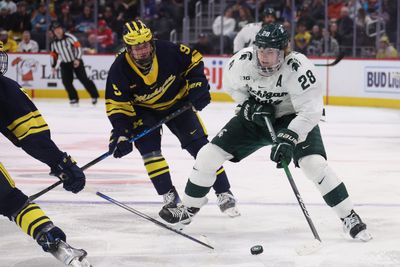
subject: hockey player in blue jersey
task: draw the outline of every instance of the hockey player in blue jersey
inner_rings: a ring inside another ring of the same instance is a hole
[[[133,144],[127,141],[133,136],[151,127],[186,103],[191,102],[196,111],[188,110],[165,124],[179,140],[182,148],[186,150],[195,158],[199,149],[208,143],[207,133],[197,112],[206,107],[211,101],[208,82],[204,74],[204,66],[201,53],[182,44],[177,45],[167,41],[155,40],[150,29],[141,20],[135,20],[124,24],[123,37],[126,49],[118,55],[111,67],[108,76],[106,86],[106,111],[113,127],[110,142],[110,150],[116,158],[122,157],[133,151]],[[161,148],[162,128],[157,129],[134,142],[135,146],[139,151],[143,159],[146,170],[158,194],[163,196],[165,208],[174,207],[181,201],[172,182],[168,164],[162,154]],[[239,215],[234,197],[230,189],[230,185],[224,169],[220,167],[216,172],[217,178],[213,186],[218,198],[218,204],[221,211],[232,217]]]
[[[63,186],[65,190],[77,193],[85,187],[85,175],[68,154],[59,150],[55,143],[51,140],[49,127],[31,100],[18,83],[4,76],[8,66],[8,56],[3,50],[3,44],[0,40],[0,132],[17,146],[22,148],[25,152],[49,166],[52,174],[63,180]],[[66,242],[66,234],[58,227],[53,225],[51,220],[37,204],[30,202],[27,196],[16,187],[15,183],[0,161],[0,214],[15,222],[24,232],[34,238],[45,251],[50,253],[66,265],[74,264],[73,266],[90,266],[85,258],[87,254],[84,250],[70,247]]]

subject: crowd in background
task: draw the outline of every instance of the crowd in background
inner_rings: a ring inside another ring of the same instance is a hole
[[[257,8],[260,12],[267,7],[273,7],[277,21],[283,24],[290,32],[295,26],[293,45],[295,50],[311,56],[334,56],[341,52],[348,56],[353,56],[353,33],[356,33],[357,57],[397,57],[397,51],[393,45],[397,38],[397,1],[383,0],[329,0],[328,11],[328,24],[325,23],[325,0],[258,0],[226,0],[226,7],[223,13],[224,27],[222,32],[219,13],[209,31],[205,30],[198,36],[197,43],[190,44],[197,46],[205,54],[219,54],[215,41],[222,33],[227,42],[225,53],[232,53],[233,38],[244,26],[255,21]],[[85,53],[114,53],[122,47],[121,35],[124,22],[139,17],[150,27],[157,38],[169,40],[171,30],[181,31],[184,12],[184,0],[144,0],[141,13],[140,0],[75,0],[51,1],[35,0],[1,0],[0,5],[0,38],[9,52],[31,52],[46,51],[51,33],[48,29],[51,21],[57,21],[68,31],[74,34],[80,40]],[[207,0],[189,0],[189,17],[194,18],[194,6],[197,1],[207,4]],[[94,10],[94,6],[98,12],[96,17]],[[291,5],[295,1],[295,8]]]

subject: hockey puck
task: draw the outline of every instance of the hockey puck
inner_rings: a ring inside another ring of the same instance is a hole
[[[257,255],[263,253],[263,247],[260,245],[256,245],[252,247],[251,248],[250,250],[252,255]]]

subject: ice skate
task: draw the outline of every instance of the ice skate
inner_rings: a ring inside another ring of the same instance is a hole
[[[52,254],[56,258],[60,261],[67,266],[78,267],[89,267],[91,266],[87,259],[86,260],[87,252],[82,249],[77,249],[72,247],[67,243],[63,240],[66,240],[66,236],[62,230],[52,224],[49,224],[42,229],[38,234],[36,238],[37,243],[42,246],[43,250]]]
[[[235,217],[240,216],[240,213],[236,206],[236,201],[231,191],[229,189],[228,191],[220,194],[217,194],[217,204],[222,212],[226,214],[230,217]]]
[[[56,242],[57,249],[52,251],[49,251],[52,255],[67,266],[78,267],[89,267],[91,266],[87,259],[86,260],[87,253],[85,250],[81,249],[77,249],[72,247],[68,244],[62,240],[58,239]]]
[[[79,107],[79,100],[75,99],[71,99],[69,102],[71,107]]]
[[[164,204],[163,208],[166,207],[176,207],[179,202],[180,204],[181,200],[178,194],[174,186],[172,189],[167,192],[167,193],[163,195],[163,200]]]
[[[179,228],[183,228],[183,226],[188,225],[192,221],[192,217],[201,209],[197,208],[191,207],[186,207],[181,204],[177,204],[179,205],[175,205],[175,207],[171,206],[164,206],[163,208],[159,213],[159,215],[162,219],[170,224],[174,225]],[[182,227],[178,227],[181,226],[182,224]]]
[[[351,238],[365,242],[371,241],[372,237],[368,231],[367,232],[367,227],[365,223],[364,224],[359,216],[353,209],[348,217],[342,218],[343,224],[343,229],[346,234],[350,235]]]

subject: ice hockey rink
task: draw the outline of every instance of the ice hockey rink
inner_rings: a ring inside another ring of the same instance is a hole
[[[164,229],[100,198],[95,193],[99,191],[157,219],[162,199],[156,192],[148,178],[139,153],[135,151],[122,159],[107,158],[87,170],[87,185],[82,193],[75,195],[63,190],[61,186],[40,197],[37,201],[56,225],[65,230],[69,245],[87,250],[90,263],[95,267],[150,266],[212,266],[216,267],[301,266],[352,266],[400,266],[400,110],[372,108],[327,106],[327,122],[320,123],[330,164],[344,181],[355,205],[356,210],[367,224],[374,239],[367,243],[360,243],[346,238],[342,233],[342,224],[330,208],[325,205],[321,196],[312,183],[305,178],[300,170],[290,166],[293,176],[323,243],[323,248],[314,254],[303,256],[298,256],[294,250],[313,240],[313,236],[292,191],[284,171],[276,168],[269,158],[270,148],[264,148],[239,163],[226,162],[225,166],[231,182],[233,192],[237,198],[241,216],[233,219],[221,214],[216,204],[216,197],[212,191],[209,195],[209,202],[183,232],[210,243],[215,249],[211,250],[177,234]],[[107,151],[111,126],[105,115],[104,101],[94,107],[86,100],[82,100],[79,108],[71,108],[66,100],[42,100],[35,102],[51,128],[53,140],[82,166]],[[3,216],[0,220],[0,267],[38,267],[63,266],[49,254],[44,253],[37,244]],[[56,178],[48,175],[49,167],[31,158],[20,149],[16,148],[5,138],[0,138],[0,159],[20,188],[29,196],[56,182]],[[178,140],[166,129],[163,140],[163,153],[169,164],[175,186],[182,193],[194,161],[189,154],[181,150]],[[234,103],[213,103],[200,113],[211,137],[217,133],[233,114]],[[257,244],[264,246],[264,253],[256,256],[250,254],[250,247]]]

